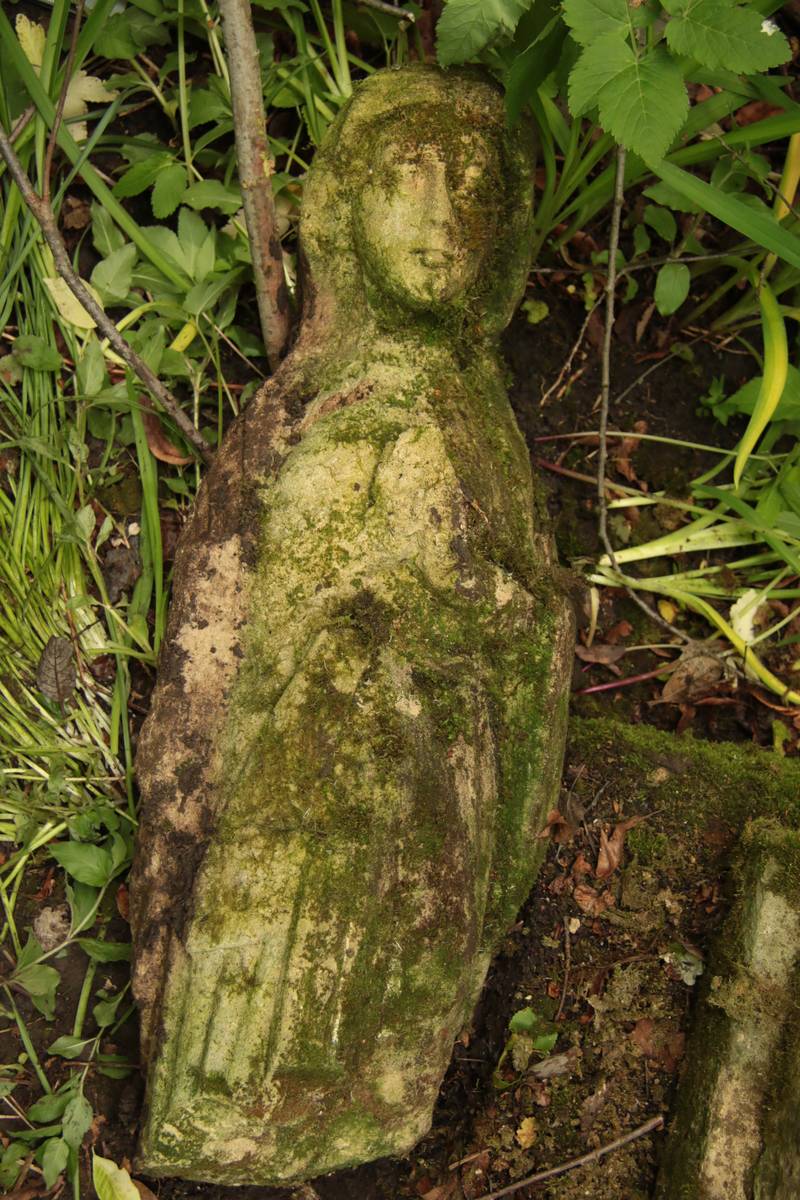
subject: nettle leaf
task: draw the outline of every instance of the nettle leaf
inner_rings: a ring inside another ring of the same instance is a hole
[[[440,65],[447,66],[468,61],[501,37],[512,35],[520,18],[531,6],[531,0],[449,0],[437,24],[436,37],[437,55]]]
[[[62,1133],[65,1143],[70,1147],[77,1150],[80,1146],[84,1136],[91,1126],[93,1115],[92,1107],[82,1094],[71,1099],[64,1112],[62,1122]]]
[[[76,880],[94,887],[102,887],[112,878],[114,868],[110,852],[103,847],[92,844],[72,842],[50,844],[49,850],[63,868]]]
[[[631,49],[629,64],[602,88],[598,97],[599,118],[603,128],[627,149],[634,152],[648,164],[661,160],[686,120],[688,112],[688,97],[679,68],[663,48],[657,47],[638,58]]]
[[[691,279],[689,268],[684,263],[665,263],[659,270],[656,281],[654,296],[657,309],[662,316],[667,316],[675,312],[683,303],[688,296]]]
[[[36,680],[38,689],[49,699],[58,703],[63,703],[70,697],[76,686],[76,676],[73,647],[69,639],[51,635],[43,650],[37,668]]]
[[[180,203],[183,196],[187,189],[188,179],[188,174],[185,167],[179,163],[172,163],[158,174],[153,189],[151,200],[153,214],[158,219],[164,219],[172,214]]]
[[[722,0],[669,0],[663,6],[673,15],[666,27],[666,39],[674,53],[685,55],[711,68],[726,68],[737,73],[751,74],[779,66],[792,57],[788,42],[778,30],[767,32],[761,13],[754,8],[733,6]]]
[[[615,32],[619,35],[627,33],[631,30],[631,13],[626,0],[565,0],[563,11],[564,19],[571,29],[573,38],[583,45],[590,46],[601,36],[610,32]]]
[[[133,268],[138,256],[137,247],[132,243],[126,243],[95,266],[91,276],[91,282],[102,298],[105,304],[124,301],[128,295],[131,287]]]
[[[569,76],[568,91],[569,108],[574,117],[580,117],[597,106],[601,89],[628,68],[636,58],[629,44],[615,31],[609,31],[594,40],[584,51]]]

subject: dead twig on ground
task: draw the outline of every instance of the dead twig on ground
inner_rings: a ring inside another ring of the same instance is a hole
[[[584,319],[577,337],[569,353],[566,361],[553,384],[544,392],[540,399],[540,407],[544,406],[548,400],[560,387],[565,377],[570,370],[575,357],[582,344],[591,319],[600,301],[598,299],[592,306]]]
[[[598,1161],[604,1156],[650,1133],[663,1128],[664,1117],[660,1115],[649,1120],[637,1128],[601,1147],[557,1166],[534,1174],[497,1191],[481,1196],[477,1200],[498,1200],[519,1190],[575,1169]]]
[[[286,349],[291,325],[291,308],[285,279],[281,243],[277,234],[275,210],[271,181],[272,167],[266,128],[259,58],[252,18],[251,6],[248,0],[219,0],[230,80],[238,173],[249,240],[262,335],[271,369],[276,370]]]
[[[0,153],[27,206],[40,226],[43,236],[52,254],[56,270],[113,348],[172,418],[187,441],[198,455],[207,463],[213,459],[212,451],[181,407],[178,401],[122,336],[87,286],[73,268],[50,204],[36,193],[30,180],[20,162],[4,129],[0,126]]]
[[[402,8],[399,8],[382,0],[356,0],[357,7],[367,7],[386,14],[411,23],[415,23],[415,16],[413,12]]]

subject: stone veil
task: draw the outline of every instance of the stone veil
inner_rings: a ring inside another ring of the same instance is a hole
[[[531,887],[544,843],[534,840],[558,791],[573,633],[525,449],[508,401],[496,343],[522,292],[528,268],[532,194],[530,131],[506,128],[502,96],[482,75],[419,66],[376,73],[357,87],[317,154],[307,182],[301,225],[302,322],[290,357],[231,427],[183,532],[175,563],[173,601],[154,699],[137,751],[143,810],[131,888],[135,994],[140,1010],[148,1088],[138,1167],[149,1174],[235,1184],[276,1185],[408,1150],[426,1131],[455,1037],[470,1018],[491,958]]]

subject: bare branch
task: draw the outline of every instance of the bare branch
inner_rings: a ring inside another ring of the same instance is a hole
[[[0,126],[0,153],[26,204],[34,216],[53,255],[56,270],[117,353],[134,372],[174,421],[195,452],[206,462],[210,462],[213,456],[211,450],[182,409],[178,401],[158,379],[153,372],[122,336],[89,289],[73,268],[50,205],[36,193],[15,152],[5,131]]]
[[[249,238],[262,334],[271,368],[276,369],[286,349],[291,325],[291,311],[284,273],[281,246],[276,230],[275,209],[271,184],[271,164],[264,111],[259,59],[249,0],[220,0],[219,8],[222,19],[227,62],[230,74],[236,150],[245,217]]]

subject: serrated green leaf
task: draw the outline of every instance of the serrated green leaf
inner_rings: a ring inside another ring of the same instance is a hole
[[[563,8],[564,19],[571,29],[573,38],[583,45],[589,46],[598,38],[610,32],[621,34],[628,33],[631,28],[630,11],[626,0],[565,0]]]
[[[616,31],[610,31],[600,36],[585,48],[569,76],[568,91],[569,108],[574,118],[582,116],[597,106],[601,89],[635,62],[635,54],[628,42]]]
[[[665,263],[659,270],[656,281],[654,296],[657,309],[662,316],[672,315],[683,303],[688,295],[691,279],[689,268],[684,263]]]
[[[113,193],[118,199],[132,197],[140,194],[153,185],[160,172],[172,163],[172,156],[163,151],[151,153],[144,159],[133,164],[120,178],[114,186]]]
[[[648,164],[661,159],[684,124],[688,110],[688,96],[678,67],[663,48],[658,47],[633,61],[602,89],[599,96],[599,116],[602,127],[627,149],[634,152]]]
[[[437,24],[436,35],[437,58],[441,66],[448,66],[465,62],[475,57],[500,37],[512,35],[519,20],[531,5],[531,0],[448,0]]]
[[[762,31],[763,16],[756,9],[745,6],[732,6],[722,0],[690,0],[683,9],[669,21],[666,27],[666,39],[674,53],[685,55],[710,68],[725,68],[737,73],[752,74],[779,66],[791,58],[791,53],[787,41],[780,32],[770,33]]]
[[[77,938],[78,944],[82,947],[89,957],[95,961],[104,963],[129,960],[131,956],[131,943],[108,942],[98,938]]]
[[[140,1195],[128,1172],[111,1161],[93,1153],[92,1166],[92,1179],[99,1200],[140,1200]]]
[[[44,1181],[46,1188],[51,1188],[65,1168],[69,1157],[69,1148],[65,1140],[61,1138],[51,1138],[45,1144],[41,1160]]]
[[[96,887],[103,887],[113,875],[113,866],[111,856],[108,850],[98,845],[74,842],[52,843],[48,848],[50,852],[68,874],[81,883]]]
[[[136,246],[132,243],[127,243],[119,249],[114,251],[106,258],[96,265],[91,275],[91,283],[100,295],[104,304],[113,304],[125,300],[131,288],[132,273],[138,254]]]
[[[216,180],[204,180],[191,185],[183,197],[183,202],[196,210],[208,208],[216,209],[227,215],[232,215],[242,206],[242,200],[240,190]]]
[[[62,1120],[62,1135],[65,1142],[71,1148],[76,1150],[80,1147],[84,1136],[91,1126],[93,1115],[92,1107],[82,1094],[71,1099],[64,1112]]]
[[[155,217],[160,220],[169,216],[176,210],[187,188],[188,175],[185,167],[179,163],[174,163],[159,172],[156,178],[151,197],[152,210]]]

